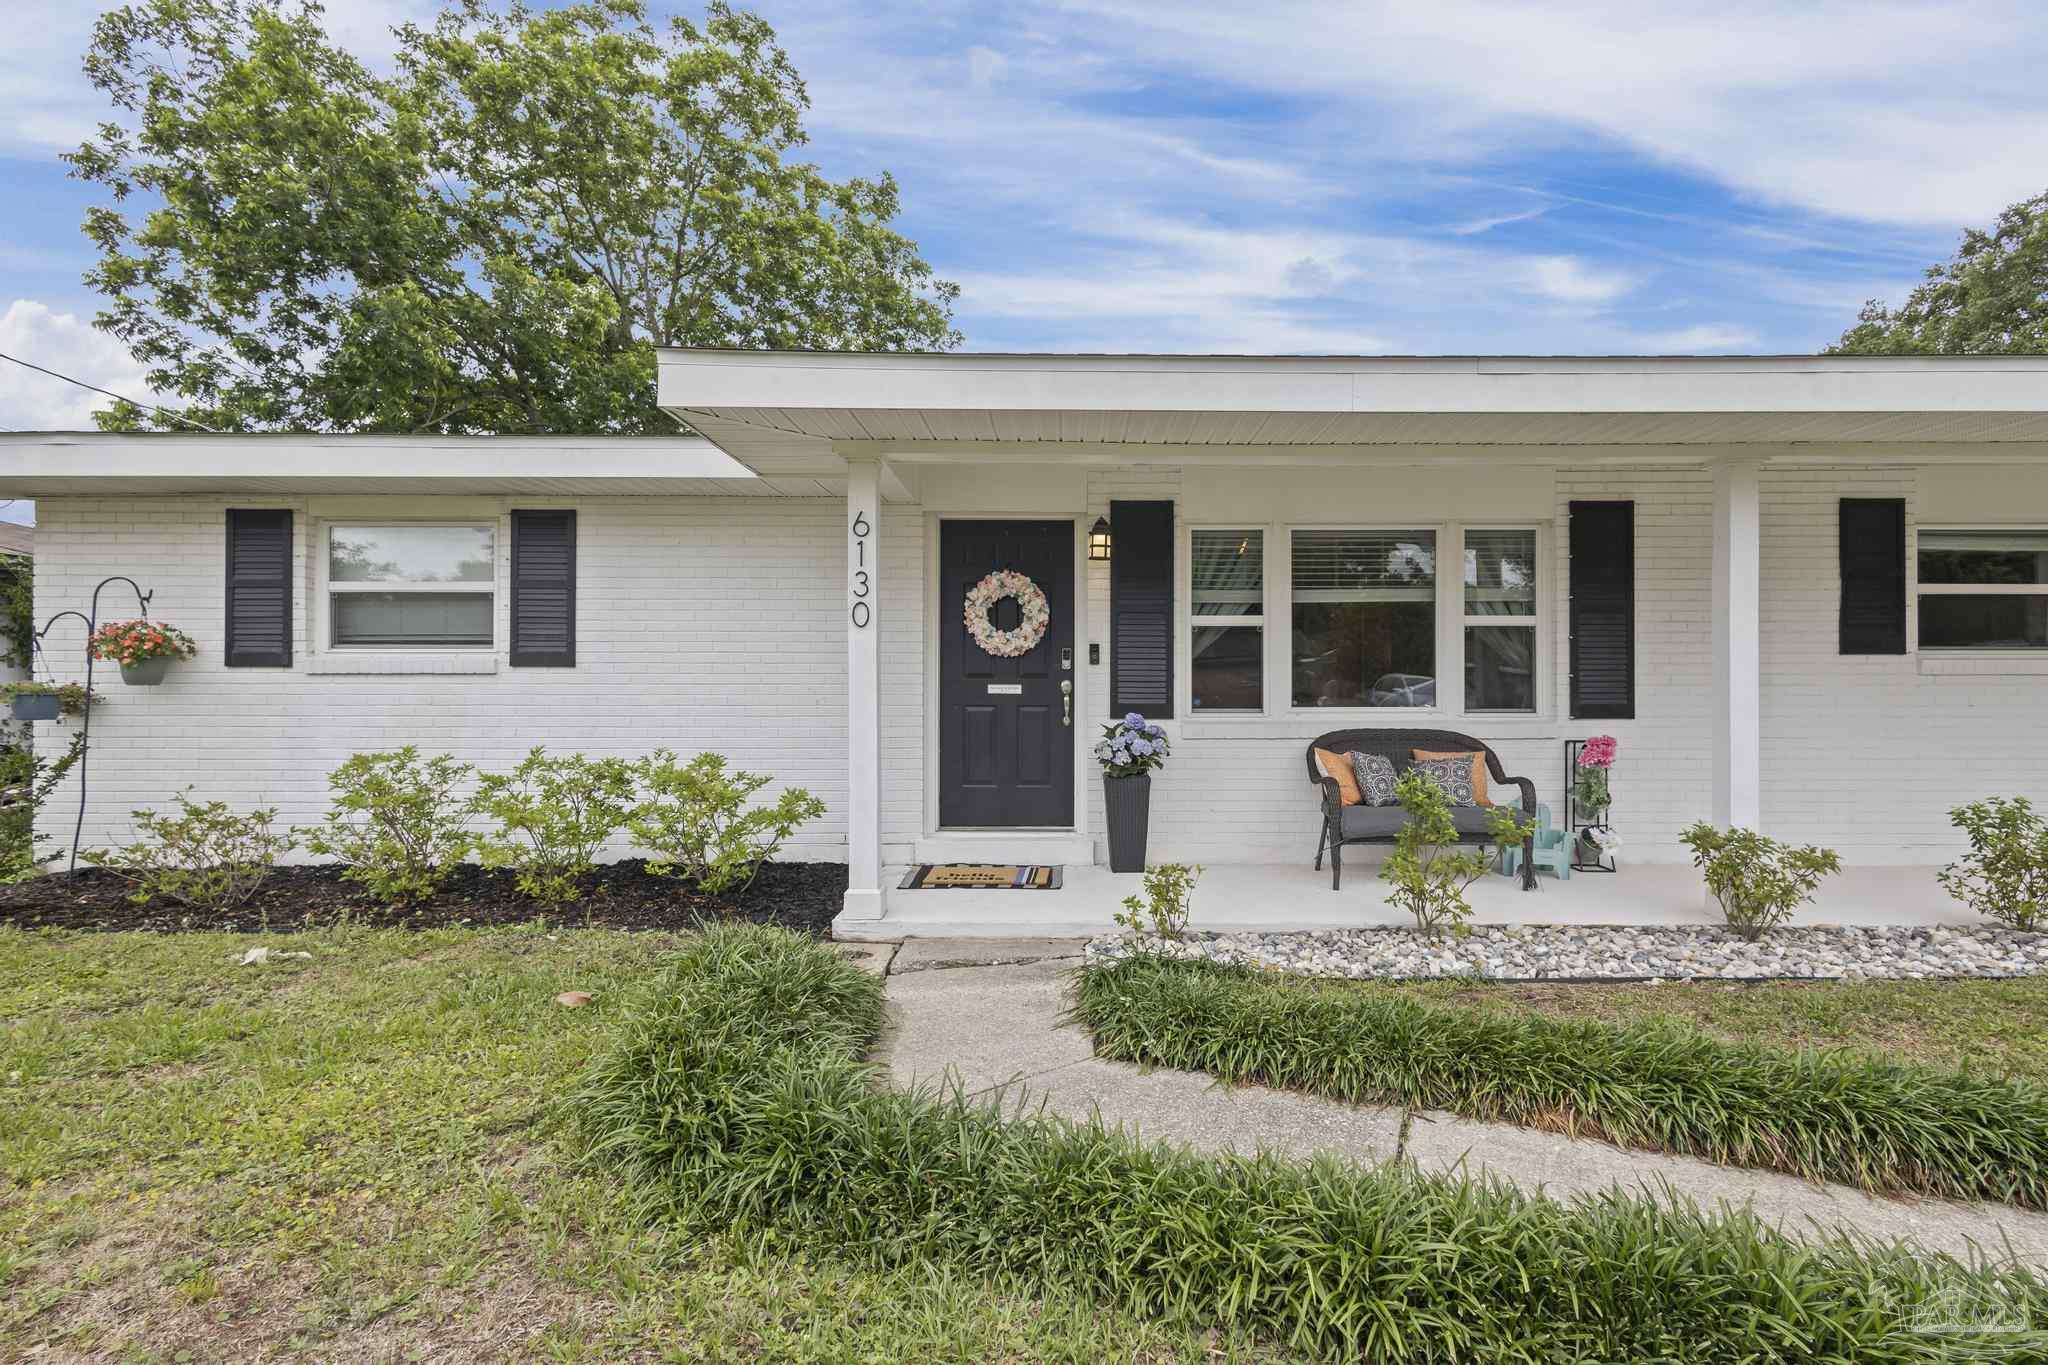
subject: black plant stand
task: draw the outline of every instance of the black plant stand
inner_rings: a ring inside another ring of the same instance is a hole
[[[1584,742],[1580,740],[1566,740],[1565,745],[1565,827],[1570,834],[1572,850],[1572,870],[1576,872],[1613,873],[1618,869],[1612,854],[1598,853],[1589,860],[1585,855],[1588,845],[1584,835],[1587,830],[1608,828],[1602,812],[1611,811],[1611,804],[1598,810],[1580,811],[1575,793],[1579,754]]]
[[[68,610],[53,614],[35,634],[36,649],[40,650],[40,643],[57,621],[73,616],[84,622],[86,639],[85,703],[78,757],[79,802],[69,860],[69,871],[75,873],[87,800],[87,778],[90,744],[90,725],[93,708],[92,684],[94,668],[93,639],[98,627],[98,604],[101,591],[112,582],[125,582],[137,593],[140,616],[146,618],[153,592],[144,592],[132,578],[116,574],[102,580],[95,588],[88,613]]]

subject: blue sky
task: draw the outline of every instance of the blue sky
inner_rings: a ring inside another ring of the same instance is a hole
[[[892,169],[903,185],[903,226],[941,273],[964,286],[958,318],[970,349],[1274,352],[1799,352],[1837,337],[1866,297],[1897,298],[1971,226],[2048,184],[2048,33],[2033,3],[1476,3],[1331,4],[1300,0],[1020,0],[1005,4],[761,2],[811,86],[812,156],[836,175]],[[96,302],[78,279],[91,257],[76,227],[94,192],[67,179],[55,152],[77,142],[103,112],[77,70],[92,7],[59,0],[16,0],[0,65],[0,347],[123,392],[141,393],[140,369],[89,324]],[[85,426],[98,399],[0,363],[0,428]],[[332,0],[329,26],[366,55],[389,53],[389,25],[431,8],[411,0]]]

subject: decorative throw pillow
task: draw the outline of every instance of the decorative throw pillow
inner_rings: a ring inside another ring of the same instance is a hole
[[[1341,806],[1361,805],[1363,798],[1349,760],[1343,756],[1317,747],[1314,751],[1318,766],[1324,775],[1338,783]]]
[[[1471,780],[1473,795],[1473,804],[1483,807],[1492,805],[1488,784],[1488,772],[1484,752],[1425,751],[1420,749],[1411,751],[1411,759],[1419,761],[1458,759],[1468,760],[1472,768]]]
[[[1391,759],[1384,754],[1353,752],[1348,755],[1365,805],[1377,807],[1397,805],[1395,790],[1396,776]]]
[[[1452,806],[1472,806],[1476,804],[1472,785],[1471,764],[1463,755],[1447,759],[1415,760],[1410,771],[1420,772],[1436,784]]]

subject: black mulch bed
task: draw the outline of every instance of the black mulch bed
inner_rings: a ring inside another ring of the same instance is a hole
[[[251,900],[226,917],[203,916],[175,904],[133,904],[129,882],[101,868],[56,874],[0,888],[0,922],[24,927],[93,930],[288,932],[346,921],[367,926],[417,928],[519,924],[544,919],[553,924],[645,930],[687,929],[708,920],[736,920],[777,925],[825,939],[849,881],[845,863],[768,863],[745,891],[711,897],[672,879],[649,875],[639,859],[602,866],[588,878],[582,900],[546,906],[519,893],[512,872],[464,864],[433,899],[401,907],[386,906],[343,878],[335,865],[292,865],[277,867]]]

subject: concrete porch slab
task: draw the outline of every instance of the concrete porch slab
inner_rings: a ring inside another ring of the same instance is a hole
[[[1059,890],[887,890],[883,919],[835,922],[835,937],[854,939],[1089,937],[1115,930],[1114,917],[1124,897],[1139,891],[1141,878],[1098,866],[1068,865]],[[1297,864],[1224,864],[1208,867],[1194,897],[1191,921],[1196,930],[1278,931],[1407,925],[1408,919],[1388,906],[1376,863],[1348,861],[1341,890],[1331,890],[1327,868],[1319,873],[1305,860]],[[1468,891],[1476,924],[1589,924],[1672,925],[1719,923],[1718,909],[1707,900],[1697,871],[1688,865],[1626,865],[1616,874],[1578,874],[1566,882],[1542,873],[1537,891],[1523,892],[1515,878],[1484,877]],[[1849,868],[1823,886],[1815,904],[1795,917],[1795,924],[1885,925],[1976,924],[1982,922],[1948,897],[1935,880],[1935,867],[1865,867]],[[884,883],[893,889],[903,869],[885,870]]]

